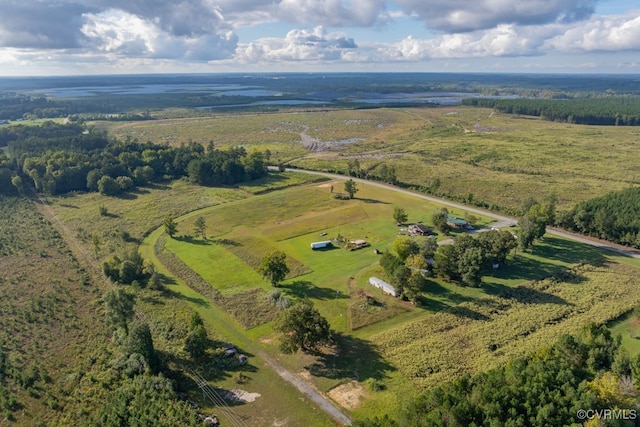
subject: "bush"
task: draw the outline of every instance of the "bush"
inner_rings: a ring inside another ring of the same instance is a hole
[[[115,196],[121,192],[121,188],[117,181],[107,175],[101,177],[98,181],[98,190],[100,194],[110,196]]]

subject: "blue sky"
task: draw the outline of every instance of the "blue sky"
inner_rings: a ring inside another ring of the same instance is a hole
[[[228,0],[3,0],[0,9],[0,76],[175,72],[362,71],[613,73],[638,73],[640,69],[640,2],[636,0]]]

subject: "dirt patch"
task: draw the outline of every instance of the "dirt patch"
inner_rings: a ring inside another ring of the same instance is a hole
[[[357,409],[361,404],[366,393],[364,387],[356,381],[352,381],[338,386],[330,390],[328,393],[331,398],[342,406],[348,409]]]
[[[258,393],[251,393],[244,390],[238,389],[232,389],[225,394],[224,398],[230,401],[241,402],[246,402],[244,403],[253,402],[259,397],[262,395]]]

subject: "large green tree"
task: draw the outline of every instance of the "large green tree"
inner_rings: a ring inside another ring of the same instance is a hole
[[[128,292],[120,286],[116,286],[116,287],[106,292],[102,297],[105,309],[105,315],[107,319],[107,323],[113,327],[128,330],[128,321],[134,316],[134,308],[136,299],[135,294]]]
[[[312,304],[309,300],[304,300],[293,305],[284,311],[280,317],[276,320],[275,326],[275,330],[281,333],[280,344],[280,348],[283,353],[292,354],[300,350],[304,352],[310,352],[318,349],[320,346],[329,344],[331,341],[331,335],[329,323],[327,321]]]
[[[173,238],[175,234],[177,231],[177,224],[172,216],[166,216],[163,221],[164,229],[167,234],[171,237]]]
[[[194,233],[196,236],[200,236],[203,240],[206,240],[206,222],[204,218],[205,217],[199,216],[196,220],[194,224]]]
[[[407,222],[408,218],[408,216],[404,208],[398,207],[394,207],[393,220],[398,224],[403,224]]]
[[[286,253],[279,251],[275,251],[264,256],[258,268],[258,272],[276,288],[286,277],[290,270],[286,263]]]
[[[482,280],[482,271],[483,257],[481,249],[477,247],[469,247],[459,256],[458,263],[458,272],[463,283],[469,286],[479,286]]]
[[[419,254],[419,247],[417,243],[411,237],[407,236],[400,236],[395,239],[392,245],[392,249],[397,255],[399,259],[403,262],[411,255]]]
[[[344,182],[344,189],[345,191],[348,195],[350,199],[353,199],[355,195],[358,191],[357,184],[353,179],[350,179]]]
[[[432,215],[432,223],[436,229],[444,234],[448,234],[450,232],[451,228],[448,222],[448,212],[446,208],[443,208],[442,210]]]
[[[439,247],[435,253],[434,262],[434,269],[437,274],[449,280],[455,280],[458,276],[458,264],[457,253],[454,245],[446,244]]]
[[[135,354],[140,354],[144,359],[148,365],[152,373],[156,373],[158,371],[160,363],[156,352],[154,346],[149,326],[145,323],[134,323],[127,337],[125,344],[125,351],[128,355]]]

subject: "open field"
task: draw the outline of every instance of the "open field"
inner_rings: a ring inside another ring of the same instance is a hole
[[[383,163],[394,166],[399,180],[415,186],[428,188],[434,193],[459,199],[469,199],[506,210],[518,210],[525,198],[535,195],[540,199],[555,194],[560,208],[567,208],[580,201],[640,183],[640,170],[635,162],[631,161],[638,146],[638,130],[633,127],[604,127],[571,125],[495,113],[488,109],[458,107],[452,108],[358,110],[321,113],[301,112],[266,114],[228,115],[124,124],[109,124],[110,133],[120,137],[129,136],[145,141],[179,143],[191,139],[204,143],[210,140],[221,146],[239,145],[272,150],[274,162],[287,161],[289,165],[326,170],[347,170],[349,161],[358,160],[362,170],[373,171]],[[305,147],[303,133],[316,142]]]
[[[25,199],[0,197],[0,262],[2,273],[0,279],[0,380],[0,424],[16,422],[20,425],[50,425],[66,411],[75,406],[71,393],[72,379],[81,372],[87,358],[110,338],[99,316],[96,301],[101,293],[79,264],[61,237],[37,211],[33,203]]]
[[[371,248],[388,249],[399,231],[392,219],[393,206],[406,207],[410,219],[429,224],[431,215],[441,206],[403,194],[362,185],[355,200],[335,200],[330,193],[330,185],[340,189],[339,180],[293,188],[211,207],[188,215],[179,222],[179,233],[190,233],[195,216],[206,217],[208,240],[185,238],[169,239],[164,247],[194,269],[232,302],[235,294],[241,299],[248,290],[257,288],[266,293],[271,287],[255,271],[257,258],[252,251],[265,252],[265,247],[282,250],[293,260],[308,270],[287,279],[279,289],[293,299],[310,298],[336,331],[340,355],[288,356],[278,354],[271,328],[266,324],[240,333],[263,344],[264,349],[324,391],[329,392],[355,378],[345,398],[337,388],[338,399],[356,399],[344,405],[357,415],[394,412],[398,407],[398,397],[410,391],[409,383],[422,389],[464,372],[476,372],[501,364],[513,357],[533,352],[558,338],[562,333],[576,333],[587,321],[604,322],[616,318],[640,303],[640,294],[635,266],[616,262],[617,257],[596,248],[549,235],[529,253],[512,255],[504,268],[484,278],[482,288],[468,288],[437,280],[430,281],[425,292],[427,301],[423,307],[417,307],[382,294],[368,285],[367,280],[372,275],[385,277]],[[340,234],[350,239],[366,238],[372,247],[352,252],[339,248],[323,251],[311,251],[309,243]],[[376,307],[363,307],[366,294],[382,303]],[[382,386],[382,391],[371,392],[366,385],[372,382]],[[453,211],[454,215],[465,216],[463,211]],[[247,213],[243,219],[237,212]]]

